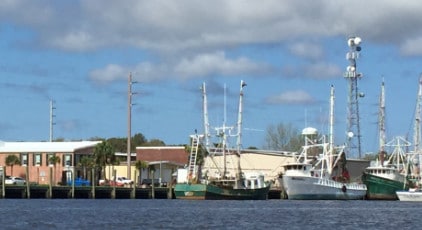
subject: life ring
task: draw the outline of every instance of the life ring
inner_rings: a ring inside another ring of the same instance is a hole
[[[341,189],[343,193],[344,191],[344,194],[347,190],[347,189],[345,185],[343,185]]]

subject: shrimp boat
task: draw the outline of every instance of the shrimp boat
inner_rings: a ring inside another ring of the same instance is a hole
[[[414,148],[413,152],[408,153],[406,181],[408,184],[408,189],[406,188],[406,184],[403,184],[404,189],[395,192],[400,201],[409,201],[422,202],[422,184],[421,167],[420,163],[422,162],[422,151],[420,147],[421,139],[421,118],[422,88],[422,75],[419,79],[419,88],[417,100],[415,113],[414,138]]]
[[[366,168],[362,176],[362,181],[367,187],[367,199],[376,200],[397,200],[396,191],[406,189],[408,187],[405,176],[406,170],[406,157],[403,148],[410,146],[410,143],[402,137],[398,136],[388,143],[385,142],[385,97],[384,82],[382,82],[381,90],[379,116],[379,126],[380,146],[379,157],[375,165]],[[391,155],[386,161],[384,160],[387,153],[385,149],[386,146],[395,147]]]
[[[215,135],[211,135],[209,126],[205,84],[205,82],[202,87],[204,118],[204,126],[205,134],[201,135],[197,134],[191,135],[191,149],[188,167],[177,171],[177,183],[174,188],[175,199],[203,200],[215,200],[219,199],[234,200],[267,200],[270,187],[270,183],[265,182],[263,173],[257,172],[243,172],[240,166],[241,148],[242,109],[243,89],[246,84],[241,80],[238,118],[236,134],[232,135],[230,132],[236,129],[234,127],[226,126],[224,121],[223,126],[215,128]],[[234,148],[230,148],[230,138],[236,137],[237,146]],[[205,155],[203,164],[198,163],[198,155],[202,151],[202,156]],[[210,143],[219,143],[214,147],[210,147]],[[233,159],[233,162],[228,166],[229,159]],[[212,136],[218,142],[211,142]]]
[[[367,199],[374,200],[397,200],[398,198],[395,191],[406,189],[408,188],[408,184],[406,178],[406,157],[404,154],[403,146],[409,146],[410,144],[403,138],[398,136],[393,140],[390,143],[395,146],[395,148],[392,154],[386,162],[382,159],[384,157],[385,151],[380,151],[380,156],[381,160],[374,166],[367,167],[363,173],[362,177],[362,181],[367,187]]]
[[[357,200],[364,199],[366,194],[367,189],[364,184],[350,182],[350,176],[346,166],[347,162],[344,150],[344,146],[334,147],[333,129],[334,93],[334,87],[331,85],[330,104],[330,135],[328,144],[324,135],[318,139],[318,131],[310,127],[304,129],[302,133],[305,137],[305,144],[302,148],[301,154],[297,157],[295,162],[284,165],[284,172],[281,176],[284,189],[288,199],[295,200]]]

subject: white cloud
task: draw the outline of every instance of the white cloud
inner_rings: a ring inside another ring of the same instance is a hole
[[[90,75],[90,79],[96,82],[102,83],[106,83],[121,79],[125,76],[127,77],[127,75],[129,72],[125,70],[125,68],[118,65],[112,64],[110,64],[103,68],[104,69],[99,69],[91,71]]]
[[[168,51],[222,49],[236,45],[276,43],[303,37],[321,38],[335,36],[359,35],[374,42],[385,42],[393,44],[405,44],[408,38],[418,38],[422,32],[419,26],[422,7],[417,1],[403,3],[393,0],[380,0],[368,1],[358,0],[353,2],[324,0],[308,1],[285,0],[280,2],[275,0],[255,1],[229,1],[219,0],[208,2],[189,0],[180,0],[176,2],[162,0],[150,1],[127,0],[123,2],[111,0],[94,0],[69,3],[50,0],[36,1],[20,0],[0,3],[0,19],[14,22],[28,27],[36,33],[40,43],[45,45],[72,51],[79,51],[97,49],[102,47],[133,46],[138,48],[164,52]],[[296,47],[295,52],[300,52],[300,47]]]
[[[337,65],[330,63],[319,62],[317,63],[309,64],[303,68],[304,72],[304,75],[314,79],[320,79],[339,78],[343,76],[343,71]]]
[[[413,56],[422,55],[422,36],[416,38],[407,40],[401,45],[400,50],[403,55],[408,56]]]
[[[321,47],[322,46],[320,46],[314,43],[305,42],[301,43],[296,43],[290,46],[289,47],[290,51],[295,55],[297,56],[311,59],[316,60],[322,57],[324,53]]]
[[[265,99],[265,102],[269,104],[309,104],[314,102],[314,100],[306,91],[300,90],[296,90],[294,91],[289,91],[282,93],[278,95],[271,96]]]
[[[268,67],[254,62],[244,57],[242,57],[235,59],[228,59],[224,52],[218,52],[214,53],[200,54],[190,59],[182,59],[180,63],[175,66],[174,71],[176,74],[184,78],[198,77],[202,77],[216,74],[217,75],[224,75],[228,76],[241,75],[250,75],[255,73],[264,72],[268,69]]]
[[[104,83],[126,78],[129,72],[133,72],[135,80],[143,82],[150,82],[173,78],[182,79],[198,78],[216,75],[233,76],[252,76],[270,71],[269,66],[264,64],[256,63],[249,59],[244,57],[240,57],[235,59],[231,59],[227,58],[224,52],[217,52],[213,53],[205,53],[199,54],[190,58],[182,58],[175,63],[170,62],[158,64],[147,62],[143,62],[133,67],[125,67],[114,64],[110,64],[103,68],[91,71],[90,76],[92,80]]]

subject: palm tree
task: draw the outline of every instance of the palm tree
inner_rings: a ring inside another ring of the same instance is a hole
[[[111,164],[113,162],[114,156],[114,152],[115,152],[113,147],[108,141],[104,141],[95,146],[94,152],[94,156],[95,164],[100,167],[101,173],[102,178],[106,179],[105,174],[105,169],[107,164]]]
[[[53,165],[54,169],[54,174],[52,175],[56,175],[56,165],[60,163],[60,157],[55,155],[52,155],[48,160],[49,164]],[[56,182],[56,176],[54,176],[53,179],[53,184],[57,183]]]
[[[135,166],[137,170],[138,168],[139,172],[139,179],[138,184],[141,184],[142,174],[142,169],[144,169],[148,168],[148,163],[145,161],[139,160],[135,162]]]
[[[18,156],[11,154],[12,155],[8,155],[5,160],[5,164],[8,166],[11,166],[11,176],[13,176],[13,166],[19,164],[20,164],[20,160]]]
[[[78,166],[83,168],[83,175],[84,179],[87,179],[87,168],[92,168],[94,165],[94,159],[92,157],[88,156],[83,156],[78,163]]]

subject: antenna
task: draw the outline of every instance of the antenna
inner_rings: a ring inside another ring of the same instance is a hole
[[[364,97],[364,93],[358,93],[358,88],[357,81],[364,76],[360,73],[356,73],[356,61],[359,56],[361,49],[360,45],[362,41],[360,37],[350,37],[348,40],[349,51],[346,55],[346,59],[349,60],[349,65],[344,75],[349,84],[348,89],[347,126],[347,132],[348,142],[347,146],[350,155],[355,156],[361,157],[361,143],[360,126],[360,122],[358,100],[359,97]]]
[[[52,99],[50,99],[50,134],[49,141],[52,142],[53,140],[53,127],[55,124],[54,119],[55,115],[54,113],[54,109],[57,109],[54,106],[54,100]]]
[[[226,109],[227,111],[226,106],[227,106],[226,102],[227,104],[226,97],[226,84],[224,84],[224,108],[223,117],[224,115],[223,120],[223,127],[227,126],[226,125],[227,113]]]

